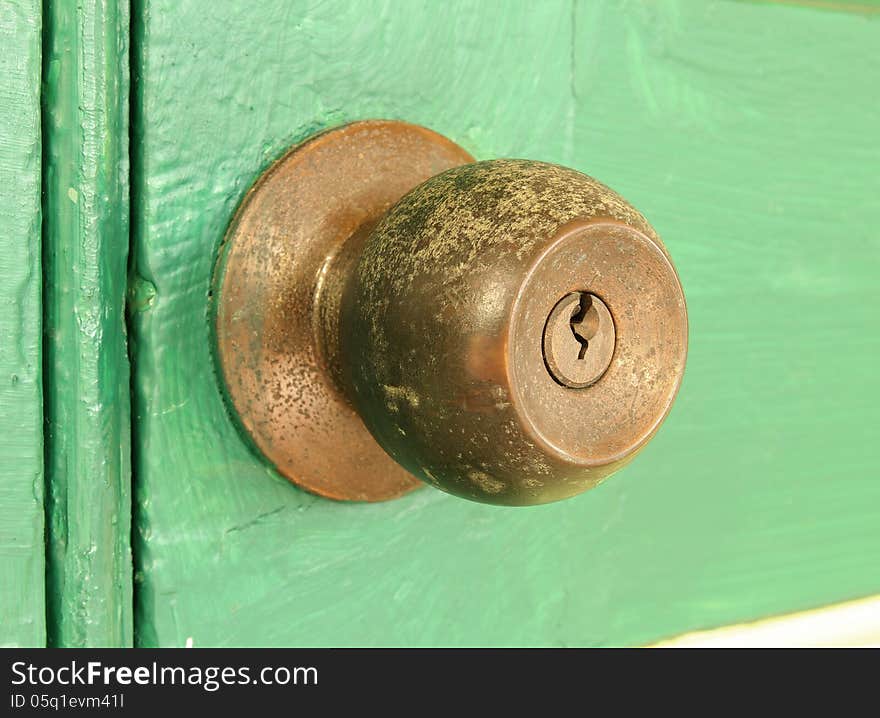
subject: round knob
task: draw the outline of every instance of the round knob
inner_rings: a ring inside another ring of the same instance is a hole
[[[410,142],[414,134],[443,146],[442,170],[377,210],[376,203],[338,230],[331,252],[323,241],[320,262],[301,260],[298,268],[268,290],[264,287],[279,261],[270,230],[241,232],[242,217],[231,231],[232,247],[242,245],[241,236],[261,238],[245,259],[227,253],[220,276],[218,330],[221,363],[233,403],[251,437],[265,453],[285,451],[299,458],[286,464],[270,456],[296,482],[336,498],[386,498],[411,488],[393,478],[402,475],[341,436],[312,450],[330,451],[324,466],[331,473],[336,459],[361,493],[326,490],[302,479],[301,469],[316,462],[295,438],[284,446],[265,442],[266,425],[254,420],[253,403],[278,402],[267,390],[265,376],[284,368],[283,342],[267,340],[265,311],[257,320],[242,305],[262,307],[287,296],[288,321],[276,330],[289,336],[299,310],[289,303],[292,284],[303,287],[313,356],[309,365],[363,431],[361,439],[375,443],[410,475],[452,494],[489,504],[528,505],[563,499],[593,487],[632,458],[654,434],[669,411],[683,375],[687,346],[687,315],[681,286],[665,248],[643,216],[607,187],[575,170],[527,160],[495,160],[473,163],[451,151],[448,141],[403,123],[357,123],[354,137],[369,145],[370,127],[396,162],[368,150],[373,175],[362,182],[370,184],[414,161],[400,152],[426,153],[426,148]],[[338,208],[319,210],[325,226],[360,205],[347,188]],[[302,212],[287,215],[283,246],[310,243],[290,224],[303,225]],[[253,364],[259,354],[247,401],[237,401],[240,372]],[[302,431],[303,401],[294,399],[282,413],[263,412],[264,417],[295,416]],[[302,372],[287,376],[286,394],[293,395],[311,380]],[[311,163],[311,172],[330,171],[338,188],[345,172],[336,164]],[[321,425],[327,415],[312,397],[306,399],[312,420]],[[352,467],[343,457],[356,455],[365,463]],[[263,288],[246,296],[248,281]],[[382,496],[370,492],[366,486],[382,486]],[[389,125],[403,134],[389,140]]]

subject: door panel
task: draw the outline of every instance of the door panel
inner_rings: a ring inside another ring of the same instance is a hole
[[[876,129],[880,113],[871,91],[878,60],[856,50],[880,41],[880,27],[858,15],[737,3],[590,3],[214,2],[160,0],[135,4],[133,124],[132,329],[135,487],[136,641],[142,645],[586,645],[640,643],[677,633],[880,591],[876,429],[877,275],[880,264]],[[691,356],[678,403],[657,438],[619,477],[577,499],[527,510],[475,505],[426,488],[389,504],[332,503],[297,490],[251,452],[226,411],[214,372],[207,308],[215,253],[231,216],[252,182],[285,148],[320,128],[366,117],[398,117],[437,129],[479,157],[518,156],[563,163],[599,177],[640,207],[660,232],[681,273],[691,315]]]

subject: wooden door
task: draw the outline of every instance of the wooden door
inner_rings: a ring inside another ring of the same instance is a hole
[[[857,10],[830,12],[770,4],[650,2],[324,3],[175,2],[148,2],[136,30],[137,63],[134,276],[151,297],[134,315],[135,366],[136,624],[140,643],[164,645],[572,645],[635,644],[681,632],[842,600],[880,590],[880,484],[877,480],[878,295],[880,195],[877,82],[880,58],[863,51],[880,40],[880,29]],[[567,164],[597,177],[625,195],[651,219],[676,261],[690,306],[691,346],[687,375],[673,414],[652,445],[620,477],[575,500],[526,510],[474,505],[428,489],[383,505],[340,504],[316,498],[292,487],[247,448],[225,410],[212,364],[206,305],[216,248],[236,207],[257,175],[286,148],[317,129],[369,116],[399,118],[438,129],[480,158],[519,156]]]
[[[66,349],[52,356],[43,385],[59,431],[46,453],[49,492],[70,489],[75,500],[49,510],[50,631],[60,643],[160,646],[312,645],[635,645],[694,630],[801,610],[880,592],[880,451],[876,438],[880,417],[880,234],[880,84],[879,28],[874,5],[619,0],[502,2],[135,0],[129,15],[110,2],[87,2],[71,19],[80,29],[79,76],[44,79],[44,89],[70,86],[69,107],[94,107],[105,128],[81,123],[90,155],[47,135],[81,171],[78,183],[48,185],[52,215],[71,210],[73,186],[79,222],[43,235],[52,247],[86,247],[81,266],[97,268],[88,286],[77,285],[78,306],[104,308],[103,324],[68,325]],[[331,502],[297,490],[248,447],[223,403],[214,365],[208,309],[214,260],[229,220],[256,177],[287,148],[321,128],[373,117],[398,118],[437,129],[479,158],[523,157],[564,164],[596,177],[627,197],[657,228],[678,268],[690,310],[690,353],[683,387],[666,425],[637,460],[600,488],[572,500],[528,509],[480,506],[425,488],[396,501],[369,505]],[[13,472],[0,467],[2,486],[0,542],[7,568],[42,591],[38,544],[8,549],[35,525],[10,520],[23,501],[38,522],[42,497],[21,477],[43,469],[39,459],[24,454]],[[115,374],[66,374],[64,357],[85,355],[88,346],[103,347]],[[50,326],[67,318],[58,276],[49,274]],[[34,419],[33,374],[21,374],[0,354],[1,365],[29,380],[21,414]],[[10,208],[23,242],[38,206]],[[43,627],[24,620],[10,642],[39,642]],[[117,277],[128,253],[127,335]],[[124,339],[132,362],[130,430],[127,402]],[[28,159],[0,153],[0,169],[24,167]],[[58,510],[75,530],[64,546]],[[132,576],[128,576],[128,498],[130,493]],[[119,175],[91,173],[107,157]],[[90,460],[72,466],[62,459],[79,451]],[[86,31],[100,18],[104,41]]]

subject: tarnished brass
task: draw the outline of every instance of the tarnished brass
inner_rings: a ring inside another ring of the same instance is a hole
[[[607,187],[573,170],[523,159],[476,162],[451,142],[425,129],[395,121],[367,121],[329,131],[292,150],[262,177],[241,207],[228,232],[215,277],[217,356],[229,399],[248,436],[281,473],[308,490],[333,498],[377,501],[399,496],[417,485],[414,476],[447,492],[482,502],[511,505],[537,504],[565,498],[589,489],[634,457],[667,416],[683,375],[687,349],[687,315],[680,283],[665,248],[643,216]]]
[[[227,394],[235,415],[257,449],[286,477],[310,491],[334,499],[377,501],[396,498],[421,484],[391,459],[374,440],[328,367],[337,360],[335,339],[329,347],[323,340],[325,330],[332,335],[338,318],[338,269],[352,259],[350,239],[357,229],[372,226],[405,192],[445,169],[474,161],[466,151],[430,130],[400,122],[359,122],[320,134],[291,150],[264,173],[245,198],[226,235],[215,272],[216,351]]]
[[[560,384],[573,388],[584,388],[598,381],[611,362],[615,345],[615,330],[611,314],[600,298],[587,292],[573,292],[562,298],[550,313],[544,330],[543,343],[544,357],[549,371]]]

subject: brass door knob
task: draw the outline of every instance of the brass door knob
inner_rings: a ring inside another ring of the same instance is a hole
[[[398,496],[418,485],[414,477],[460,497],[493,504],[528,505],[568,498],[594,486],[632,458],[654,434],[669,411],[683,375],[687,350],[687,314],[681,285],[663,244],[642,215],[606,186],[574,170],[526,159],[477,162],[450,141],[424,128],[393,121],[365,121],[323,133],[292,150],[265,173],[245,199],[230,228],[220,254],[214,286],[218,361],[233,412],[254,444],[287,478],[311,491],[337,499],[382,500]]]

